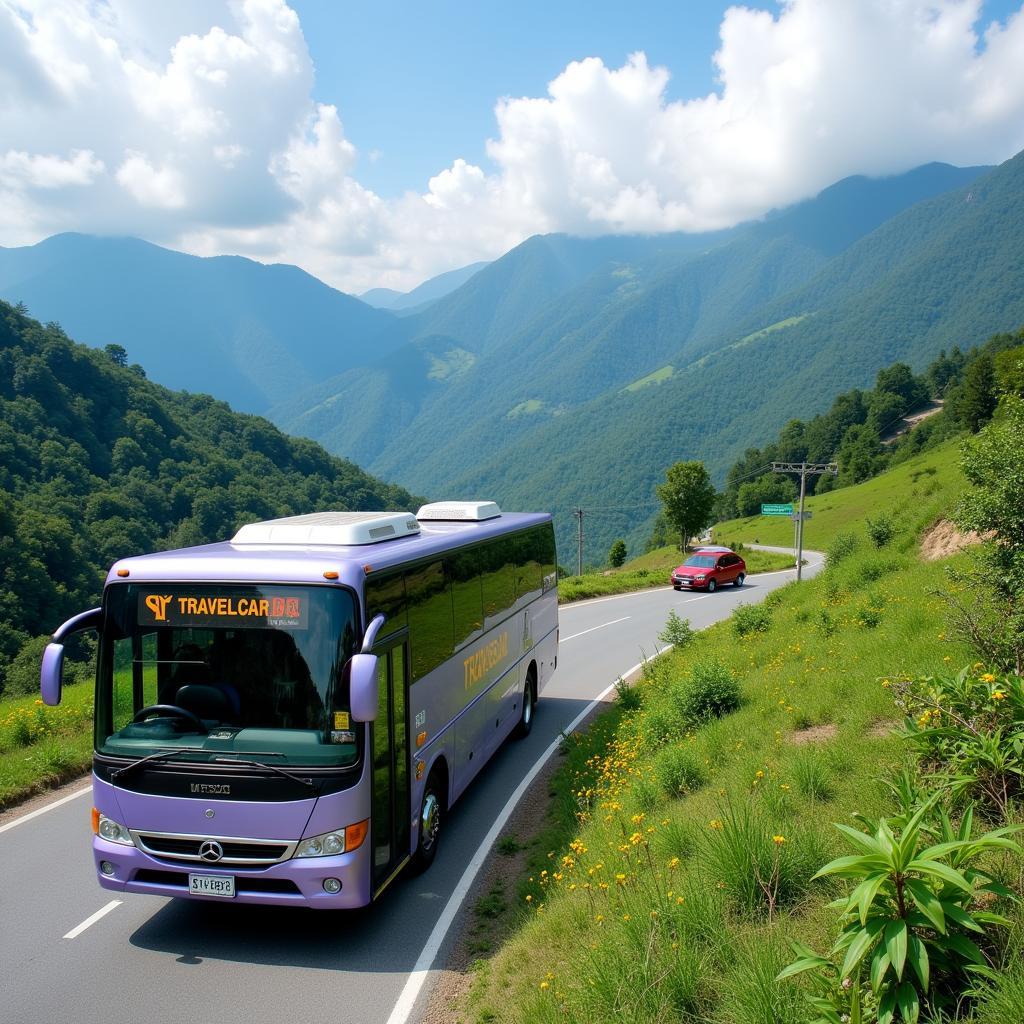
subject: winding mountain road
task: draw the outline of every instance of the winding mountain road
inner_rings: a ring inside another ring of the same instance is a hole
[[[658,650],[656,638],[672,608],[699,629],[730,615],[737,604],[755,602],[796,575],[790,570],[750,577],[743,588],[727,587],[712,594],[677,592],[668,587],[582,602],[561,607],[559,668],[538,706],[533,731],[525,740],[507,742],[451,812],[437,860],[427,873],[399,878],[376,906],[355,912],[323,914],[297,909],[183,901],[132,895],[111,901],[95,882],[90,842],[88,785],[83,783],[40,810],[0,821],[0,855],[5,879],[0,894],[0,1019],[11,1024],[52,1024],[63,1019],[83,1024],[144,1020],[149,1024],[249,1024],[272,1021],[402,1024],[420,1019],[431,987],[431,966],[444,963],[463,896],[524,780],[567,729],[621,676]],[[807,551],[806,577],[821,569],[822,556]]]

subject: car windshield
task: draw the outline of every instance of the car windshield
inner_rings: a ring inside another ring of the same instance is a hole
[[[139,758],[161,750],[181,750],[183,759],[209,760],[233,755],[285,765],[350,766],[358,759],[357,729],[350,720],[347,685],[341,670],[355,649],[354,601],[351,593],[340,588],[269,585],[118,585],[107,588],[96,700],[96,748],[101,753]]]
[[[715,557],[706,555],[693,555],[683,563],[686,566],[700,568],[711,568],[715,566],[716,562]]]

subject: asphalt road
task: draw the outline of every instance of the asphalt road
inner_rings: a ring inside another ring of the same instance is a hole
[[[0,1019],[7,1024],[53,1024],[64,1019],[83,1024],[141,1020],[151,1024],[252,1024],[262,1021],[392,1023],[394,1009],[438,919],[489,828],[527,772],[566,726],[619,676],[658,650],[657,637],[673,607],[697,629],[729,615],[736,604],[755,602],[796,575],[793,571],[751,577],[742,589],[727,587],[710,595],[661,589],[578,603],[560,609],[561,644],[558,670],[538,705],[533,731],[525,740],[507,742],[451,811],[436,862],[426,874],[401,877],[375,906],[355,912],[318,914],[307,910],[182,901],[127,894],[118,902],[96,884],[90,849],[89,796],[80,795],[47,812],[0,831],[3,883],[0,895]],[[413,998],[408,1020],[419,1021],[430,990],[430,977]],[[808,551],[805,576],[820,568],[820,556]],[[443,963],[452,934],[446,935],[435,963]]]

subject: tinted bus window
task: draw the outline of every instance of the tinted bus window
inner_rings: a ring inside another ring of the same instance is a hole
[[[385,614],[385,623],[378,636],[382,638],[406,627],[406,596],[404,575],[400,573],[377,577],[368,578],[365,585],[365,598],[367,613],[366,626],[378,614]]]
[[[424,676],[452,654],[453,646],[451,593],[446,580],[443,562],[439,560],[406,572],[406,585],[412,676],[414,680]]]
[[[485,621],[485,629],[489,629],[503,619],[516,602],[516,572],[514,544],[512,538],[502,538],[484,545],[485,563],[482,581]]]
[[[454,649],[482,636],[484,620],[481,587],[481,554],[479,548],[456,553],[445,560],[452,591],[454,630]]]

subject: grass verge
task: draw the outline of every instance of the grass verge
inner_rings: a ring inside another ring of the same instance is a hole
[[[855,812],[875,817],[892,808],[885,782],[911,763],[910,751],[890,731],[898,715],[888,681],[902,675],[939,674],[974,660],[968,647],[946,639],[944,603],[934,595],[945,583],[944,565],[915,557],[920,528],[946,511],[956,492],[952,453],[929,453],[932,464],[946,455],[949,487],[888,504],[896,529],[889,545],[875,549],[857,516],[836,514],[831,535],[852,531],[854,539],[836,563],[815,580],[776,591],[764,604],[769,628],[750,628],[742,614],[701,633],[692,644],[653,663],[628,702],[601,717],[589,732],[568,739],[569,753],[551,785],[557,797],[540,853],[521,883],[518,926],[495,957],[480,962],[458,1012],[464,1021],[521,1024],[558,1020],[590,1024],[684,1020],[737,1024],[806,1022],[813,1016],[796,983],[776,984],[778,971],[793,959],[790,939],[827,950],[835,936],[837,882],[812,876],[828,859],[848,852],[833,822],[849,822]],[[976,1012],[978,1021],[1024,1019],[1024,918],[1018,910],[1009,938],[1010,966]],[[718,716],[721,707],[697,714],[691,697],[700,679],[734,679],[741,703],[736,711]]]
[[[37,697],[29,696],[0,701],[0,810],[9,807],[36,793],[61,784],[87,770],[92,758],[93,687],[88,682],[64,687],[62,703],[57,707],[46,707]]]

